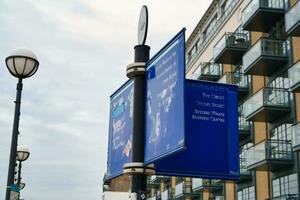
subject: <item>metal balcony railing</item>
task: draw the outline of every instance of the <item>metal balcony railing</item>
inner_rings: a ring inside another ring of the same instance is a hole
[[[194,72],[192,75],[192,79],[201,80],[218,80],[220,77],[222,73],[222,65],[216,63],[212,63],[204,62],[203,64],[202,62]]]
[[[258,24],[263,26],[264,22],[262,24],[261,20],[266,20],[266,22],[273,22],[277,20],[278,19],[274,18],[274,14],[276,14],[279,12],[283,14],[285,9],[285,4],[284,0],[252,0],[242,12],[242,24],[244,29],[249,30],[256,31],[263,30],[264,33],[266,29],[267,28],[261,26],[257,27]],[[252,26],[254,25],[253,24],[257,23],[257,25]],[[251,23],[250,27],[246,27],[250,25]],[[272,21],[269,20],[271,19]]]
[[[247,100],[244,104],[244,113],[246,117],[247,120],[260,121],[262,117],[264,121],[265,120],[272,121],[280,114],[282,114],[281,112],[285,112],[289,110],[290,106],[290,92],[284,89],[264,88],[256,93]],[[255,119],[255,115],[259,116],[263,114],[263,116],[258,119]]]
[[[257,167],[254,165],[259,165],[259,163],[263,163],[268,166],[268,162],[269,160],[276,161],[285,161],[292,160],[293,158],[291,141],[281,140],[266,140],[254,146],[249,148],[246,153],[247,153],[246,163],[248,170],[249,168],[251,169]],[[275,165],[277,164],[275,163],[271,163]]]
[[[172,194],[172,193],[171,189],[169,189],[165,190],[164,192],[162,192],[161,196],[161,200],[172,200],[173,199]]]
[[[291,67],[288,71],[290,80],[290,84],[292,91],[300,91],[300,61],[299,61]],[[300,3],[298,3],[299,4],[300,6]]]
[[[286,32],[294,36],[300,36],[300,14],[299,16],[300,10],[300,4],[298,0],[295,5],[286,13],[285,18],[285,22]]]
[[[283,195],[276,197],[270,198],[270,200],[299,200],[298,194],[286,194],[288,195]]]
[[[272,73],[274,69],[275,68],[279,65],[283,65],[282,64],[279,59],[283,59],[283,61],[287,60],[287,44],[285,41],[262,38],[261,39],[257,41],[253,47],[243,56],[243,68],[242,66],[243,73],[245,73],[257,75],[268,75]],[[272,64],[276,66],[275,67],[271,66],[268,65]],[[269,63],[273,61],[275,63]]]
[[[180,183],[175,186],[175,198],[178,198],[183,196],[184,195],[191,194],[191,187],[190,187],[186,184],[187,183],[183,181],[183,182]]]
[[[233,33],[228,32],[224,34],[224,35],[214,47],[213,52],[214,59],[216,63],[234,64],[241,60],[242,56],[247,50],[250,46],[249,38],[249,34],[248,32],[242,33],[237,32]]]
[[[220,83],[233,84],[234,84],[241,88],[249,88],[250,84],[250,77],[249,75],[245,75],[241,73],[235,72],[226,72],[219,80],[218,82]]]

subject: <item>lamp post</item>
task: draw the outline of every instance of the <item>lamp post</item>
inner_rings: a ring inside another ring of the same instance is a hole
[[[30,154],[29,149],[23,146],[19,146],[17,147],[17,151],[16,158],[18,162],[19,160],[18,169],[18,173],[17,184],[20,190],[24,188],[25,187],[25,183],[23,182],[21,182],[21,174],[22,162],[28,159]],[[20,198],[20,192],[19,194],[19,200]]]
[[[18,78],[16,98],[15,105],[15,109],[13,126],[12,135],[10,156],[7,181],[6,196],[5,200],[10,200],[11,187],[13,186],[14,182],[14,173],[16,161],[17,153],[16,155],[17,149],[19,129],[19,119],[20,115],[21,97],[23,84],[22,83],[22,79],[33,76],[38,69],[39,63],[35,55],[32,51],[25,49],[15,49],[11,54],[11,55],[6,58],[6,65],[9,71],[14,77]]]

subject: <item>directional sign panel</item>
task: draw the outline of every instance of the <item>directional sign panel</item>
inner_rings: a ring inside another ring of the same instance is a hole
[[[205,178],[226,179],[239,179],[239,141],[238,132],[237,87],[232,85],[221,84],[210,82],[186,80],[185,97],[185,133],[186,149],[167,158],[154,162],[156,166],[156,173],[161,175],[188,176]]]
[[[178,34],[157,54],[147,63],[146,82],[146,113],[145,148],[145,162],[148,163],[174,153],[184,147],[184,97],[184,85],[185,77],[184,79],[185,69],[185,29],[184,29]]]
[[[133,127],[132,119],[133,115],[133,81],[128,81],[111,96],[110,103],[110,110],[109,133],[108,156],[108,166],[107,173],[108,179],[113,178],[122,174],[123,168],[123,164],[132,162],[132,143],[131,143]]]

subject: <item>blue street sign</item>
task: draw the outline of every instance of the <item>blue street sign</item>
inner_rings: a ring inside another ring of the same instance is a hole
[[[109,133],[108,155],[107,174],[107,178],[110,179],[118,176],[122,174],[123,168],[123,164],[132,162],[132,146],[131,142],[133,127],[132,119],[133,111],[133,81],[127,81],[123,86],[118,89],[115,93],[111,95],[110,100],[110,110]]]
[[[239,139],[238,135],[237,86],[231,85],[221,84],[210,82],[186,80],[185,95],[185,135],[186,149],[180,152],[163,159],[154,162],[156,166],[156,171],[157,175],[185,176],[220,179],[230,179],[235,180],[239,179]]]
[[[176,152],[184,148],[184,89],[185,73],[184,69],[185,61],[185,29],[184,29],[178,34],[159,52],[147,63],[146,76],[146,97],[145,136],[145,161],[148,163]]]

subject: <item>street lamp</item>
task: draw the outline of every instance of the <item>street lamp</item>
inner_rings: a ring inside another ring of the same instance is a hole
[[[6,200],[10,200],[11,187],[14,185],[14,170],[16,162],[17,154],[17,148],[19,129],[19,120],[20,114],[21,98],[23,83],[22,85],[22,80],[31,76],[34,75],[38,68],[39,63],[35,55],[32,51],[26,49],[20,48],[22,49],[17,49],[12,52],[11,55],[6,58],[6,65],[8,70],[14,77],[18,78],[16,98],[15,105],[15,109],[13,127],[12,134],[11,147],[9,165],[7,182],[6,195]]]

